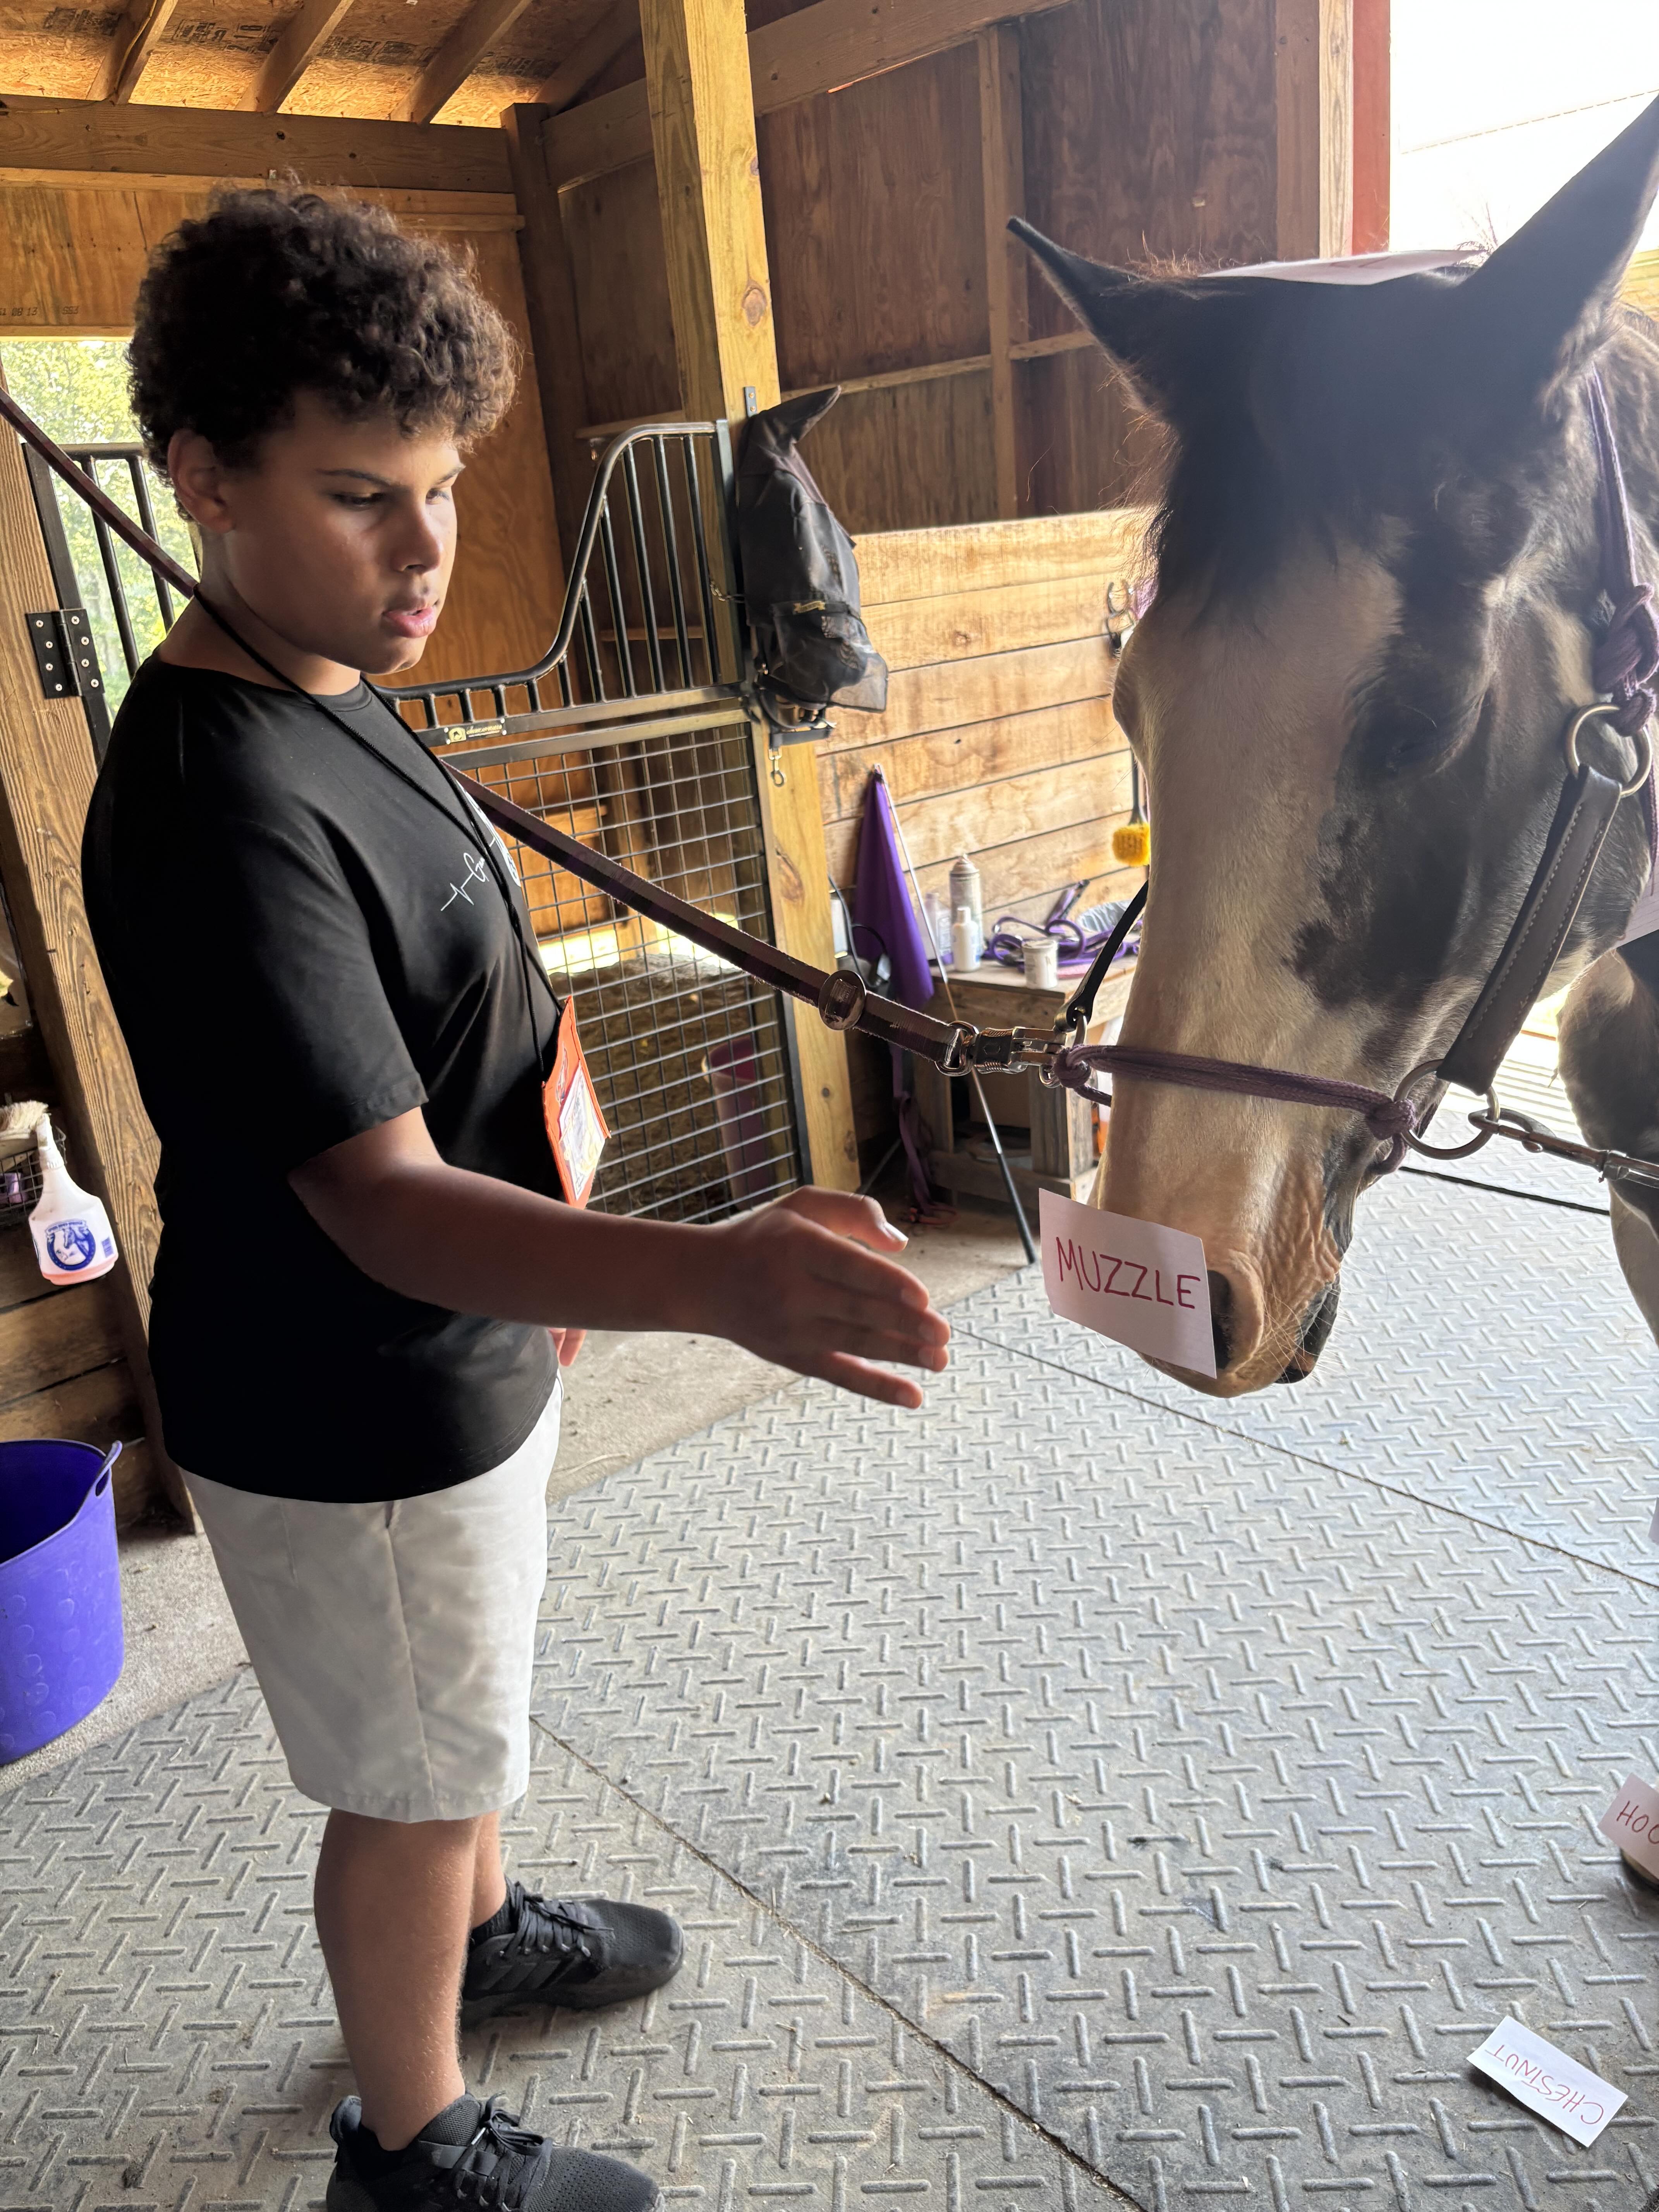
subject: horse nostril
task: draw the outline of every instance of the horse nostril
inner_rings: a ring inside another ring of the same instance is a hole
[[[1224,1274],[1212,1269],[1208,1271],[1212,1336],[1218,1374],[1226,1370],[1231,1360],[1230,1327],[1232,1314],[1233,1291],[1230,1280]]]

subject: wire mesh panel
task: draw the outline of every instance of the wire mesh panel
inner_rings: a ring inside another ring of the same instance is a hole
[[[791,1060],[776,997],[728,963],[627,910],[526,848],[514,847],[542,954],[556,988],[569,994],[612,1140],[600,1168],[592,1201],[610,1211],[708,1222],[793,1187],[799,1179]],[[472,767],[464,750],[450,757],[492,788],[662,885],[754,934],[769,935],[763,836],[747,722]]]

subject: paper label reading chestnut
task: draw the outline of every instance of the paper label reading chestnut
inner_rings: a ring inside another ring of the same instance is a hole
[[[1630,1775],[1598,1823],[1599,1831],[1644,1871],[1659,1879],[1659,1792],[1635,1774]]]
[[[1187,1232],[1086,1206],[1045,1189],[1040,1192],[1040,1231],[1045,1286],[1054,1311],[1142,1353],[1212,1377],[1216,1371],[1206,1264],[1201,1239]]]
[[[1625,2095],[1513,2018],[1505,2017],[1470,2058],[1470,2063],[1580,2145],[1591,2145],[1627,2099]]]

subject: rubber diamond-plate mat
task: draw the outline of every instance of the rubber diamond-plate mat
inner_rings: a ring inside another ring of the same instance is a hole
[[[1592,1824],[1630,1767],[1659,1772],[1649,1593],[1615,1574],[1125,1398],[987,1340],[1022,1310],[1006,1289],[956,1309],[976,1326],[924,1419],[860,1407],[818,1390],[782,1397],[569,1501],[560,1515],[538,1695],[547,1722],[1139,2203],[1163,2212],[1233,2197],[1273,2206],[1487,2206],[1636,2212],[1658,2183],[1659,1903],[1632,1890]],[[1581,2151],[1468,2073],[1465,2057],[1508,2011],[1626,2088],[1632,2101],[1593,2148]],[[1439,1418],[1449,1442],[1468,1418],[1455,1396]]]
[[[1363,1202],[1358,1237],[1344,1265],[1340,1314],[1313,1376],[1230,1402],[1202,1399],[1124,1350],[1050,1313],[1037,1270],[1029,1269],[958,1307],[951,1317],[965,1329],[1169,1407],[1187,1423],[1200,1420],[1389,1484],[1659,1584],[1659,1553],[1647,1540],[1659,1493],[1659,1352],[1619,1273],[1607,1219],[1418,1176],[1395,1176]]]
[[[293,2212],[321,2203],[333,2153],[326,2116],[350,2083],[308,1911],[319,1813],[289,1791],[261,1699],[248,1674],[0,1802],[0,2207],[6,2212]],[[678,1913],[687,1932],[687,1963],[673,1984],[643,2002],[585,2019],[513,2011],[465,2038],[466,2076],[479,2094],[503,2094],[547,2133],[636,2160],[663,2181],[666,2204],[724,2212],[775,2204],[842,2212],[916,2197],[954,2211],[1012,2212],[1107,2202],[1091,2177],[650,1818],[544,1737],[531,1794],[508,1834],[520,1870],[554,1888],[637,1897]]]
[[[539,1762],[512,1842],[519,1866],[546,1885],[651,1898],[686,1921],[690,1963],[670,1990],[614,2017],[558,2025],[519,2012],[469,2041],[469,2075],[562,2135],[632,2156],[665,2180],[670,2206],[846,2212],[914,2197],[923,2212],[1066,2212],[1121,2190],[1145,2212],[1203,2212],[1212,2202],[1308,2212],[1642,2212],[1659,2179],[1659,1899],[1630,1887],[1593,1822],[1627,1770],[1659,1774],[1651,1589],[1607,1565],[1652,1441],[1631,1363],[1646,1362],[1595,1220],[1403,1177],[1368,1218],[1337,1340],[1314,1382],[1240,1406],[1156,1397],[1158,1377],[1048,1317],[1029,1276],[959,1305],[956,1364],[915,1417],[796,1387],[559,1507],[538,1668]],[[0,1799],[0,2212],[292,2212],[319,2203],[330,2156],[324,2121],[348,2078],[307,1914],[317,1814],[292,1792],[246,1675]],[[1579,2149],[1467,2071],[1466,2057],[1510,2011],[1627,2090],[1631,2101],[1593,2148]],[[1498,1526],[1549,1511],[1549,1549]]]

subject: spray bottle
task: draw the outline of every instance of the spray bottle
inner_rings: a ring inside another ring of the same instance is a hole
[[[33,1132],[41,1166],[42,1193],[30,1216],[30,1228],[40,1269],[46,1280],[58,1285],[71,1285],[100,1277],[114,1267],[118,1255],[106,1208],[97,1198],[81,1189],[70,1177],[54,1139],[49,1120],[42,1118]]]

